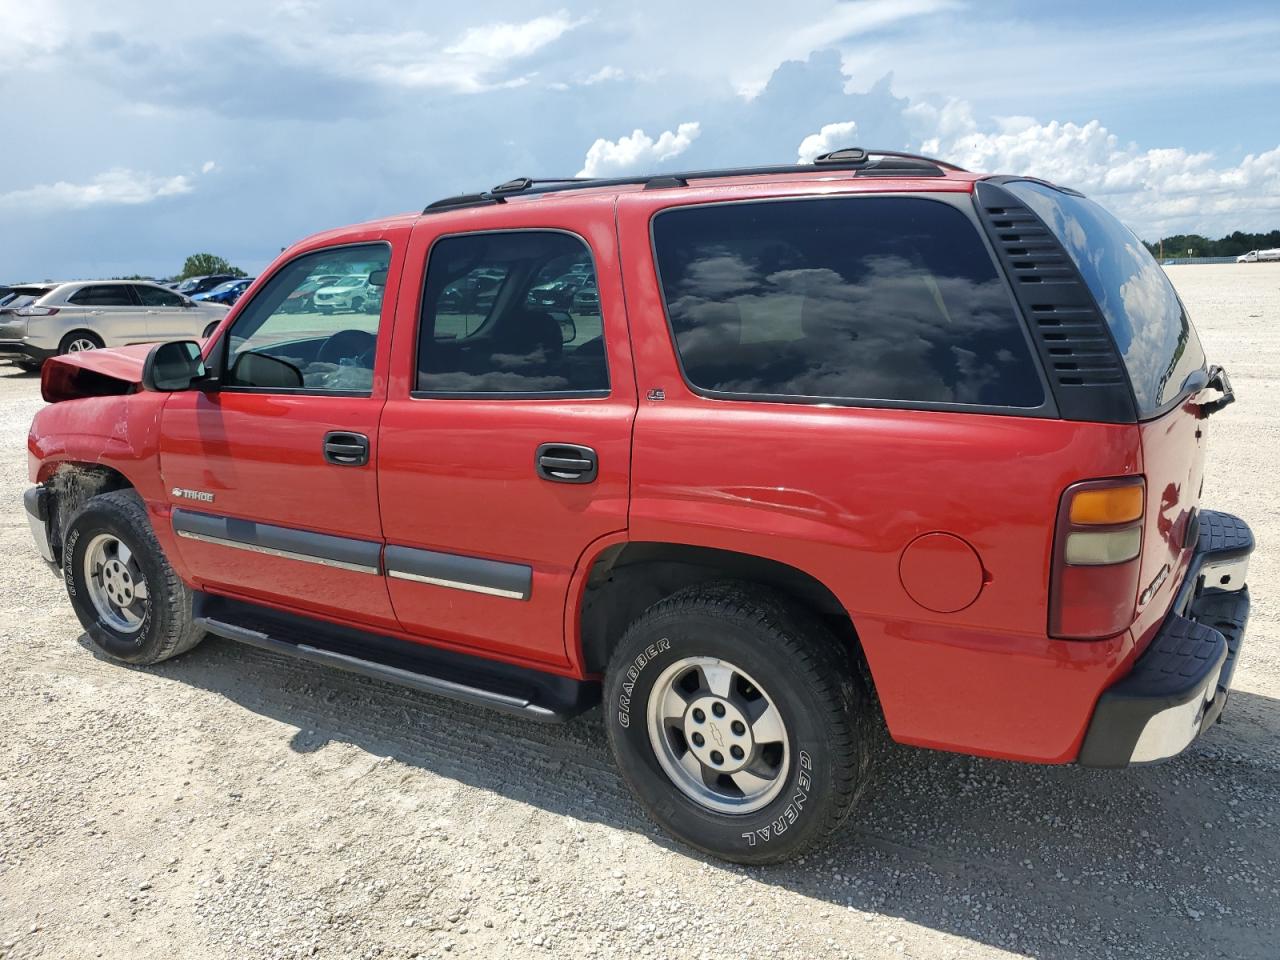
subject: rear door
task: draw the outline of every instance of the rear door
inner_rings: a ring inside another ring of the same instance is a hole
[[[566,602],[570,580],[580,557],[594,541],[627,528],[631,428],[636,405],[621,283],[615,251],[611,202],[606,198],[578,220],[536,210],[507,208],[489,230],[487,210],[468,219],[471,232],[451,232],[441,218],[425,218],[414,228],[405,275],[426,275],[423,284],[404,284],[400,301],[395,374],[380,429],[379,494],[387,545],[385,559],[392,602],[403,628],[439,644],[473,648],[537,665],[566,666]],[[542,307],[532,289],[575,270],[598,274],[603,316]]]
[[[368,233],[359,242],[312,250],[281,265],[223,332],[208,359],[220,376],[215,388],[174,393],[163,410],[161,429],[161,472],[173,506],[172,520],[185,563],[205,589],[359,625],[388,628],[396,625],[381,569],[382,538],[375,467],[390,348],[391,315],[322,316],[283,309],[291,293],[320,273],[362,271],[395,284],[403,257],[404,230]]]

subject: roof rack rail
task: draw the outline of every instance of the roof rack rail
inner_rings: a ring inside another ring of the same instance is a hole
[[[472,194],[465,194],[443,198],[427,205],[423,210],[423,214],[435,213],[462,207],[483,206],[505,203],[504,197],[488,192]]]
[[[943,160],[905,152],[848,147],[817,156],[813,164],[797,164],[711,169],[695,171],[638,175],[614,178],[541,178],[519,177],[499,185],[486,192],[447,198],[428,205],[424,213],[469,206],[482,206],[505,202],[505,197],[510,195],[556,193],[581,189],[642,185],[646,189],[684,187],[692,180],[714,179],[814,172],[818,170],[846,170],[892,176],[937,177],[946,176],[946,171],[966,172],[963,168]]]

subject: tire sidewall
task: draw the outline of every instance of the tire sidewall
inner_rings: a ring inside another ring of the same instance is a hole
[[[166,605],[160,602],[159,592],[165,582],[164,571],[150,547],[131,522],[106,503],[90,501],[71,522],[63,547],[63,577],[73,609],[92,642],[103,652],[116,659],[133,663],[151,662],[163,640],[166,624],[160,622]],[[84,556],[90,542],[100,533],[112,534],[130,547],[145,578],[148,590],[147,610],[139,630],[131,634],[120,633],[103,622],[89,594],[84,574]]]
[[[782,859],[805,847],[824,833],[827,820],[824,809],[831,804],[831,734],[821,710],[812,707],[815,692],[795,665],[767,656],[767,638],[737,623],[713,616],[682,612],[640,624],[625,638],[605,687],[605,725],[624,776],[651,814],[670,832],[686,843],[716,856],[742,862],[767,862]],[[647,719],[648,698],[657,679],[670,664],[692,656],[718,657],[745,671],[760,684],[782,714],[787,731],[790,762],[783,788],[768,805],[750,814],[724,814],[703,807],[681,791],[662,768],[651,743]]]

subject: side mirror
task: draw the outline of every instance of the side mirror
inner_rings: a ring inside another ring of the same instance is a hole
[[[575,340],[577,336],[576,323],[569,312],[554,311],[550,314],[557,322],[560,328],[562,344],[568,344]]]
[[[303,375],[299,368],[285,360],[264,353],[244,352],[237,357],[230,370],[228,379],[229,385],[292,389],[304,387]]]
[[[184,391],[190,388],[193,382],[205,376],[206,370],[199,345],[195,340],[163,342],[151,349],[144,363],[142,374],[142,385],[146,390],[164,392]]]

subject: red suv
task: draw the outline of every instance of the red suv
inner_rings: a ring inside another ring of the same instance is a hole
[[[598,703],[621,771],[656,821],[684,842],[730,860],[765,863],[798,853],[839,826],[865,785],[874,723],[901,743],[1041,763],[1119,767],[1175,756],[1222,713],[1250,605],[1244,579],[1253,538],[1243,521],[1199,507],[1207,417],[1233,399],[1225,374],[1209,366],[1179,297],[1138,239],[1094,201],[1041,180],[975,175],[924,157],[846,149],[814,164],[588,181],[514,181],[402,216],[319,234],[289,249],[256,281],[207,341],[92,352],[47,363],[29,443],[32,481],[25,503],[41,554],[60,564],[75,612],[100,650],[133,665],[169,659],[211,634],[544,721],[569,717]],[[293,296],[322,277],[354,275],[382,290],[380,311],[322,314]],[[560,284],[599,291],[589,312],[539,293]]]

